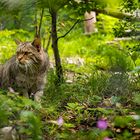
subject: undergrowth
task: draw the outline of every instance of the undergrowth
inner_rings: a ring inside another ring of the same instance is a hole
[[[138,100],[139,96],[135,94],[130,94],[131,88],[131,83],[125,82],[129,80],[128,79],[127,75],[123,73],[118,75],[119,74],[110,74],[99,71],[93,73],[92,77],[86,77],[77,75],[77,77],[72,84],[64,82],[61,86],[56,86],[54,83],[55,75],[50,71],[48,79],[48,84],[45,90],[45,93],[43,98],[41,104],[33,101],[29,99],[21,97],[15,94],[1,91],[0,98],[1,98],[0,105],[0,120],[1,122],[0,127],[11,126],[16,130],[17,135],[17,139],[32,139],[36,140],[49,139],[86,139],[84,138],[93,139],[97,139],[101,140],[107,137],[115,139],[139,139],[139,133],[136,132],[139,130],[139,119],[136,119],[136,116],[140,113],[137,111],[139,103]],[[101,120],[104,125],[103,128],[97,125]],[[113,85],[113,80],[116,82]],[[135,110],[133,109],[135,106]]]
[[[48,75],[47,82],[42,99],[41,104],[26,98],[21,97],[15,93],[11,93],[7,91],[0,91],[0,128],[11,127],[16,131],[16,139],[38,140],[65,139],[77,139],[106,140],[112,139],[116,140],[131,139],[140,139],[140,135],[139,102],[140,98],[139,93],[140,84],[139,77],[139,52],[138,48],[139,44],[138,42],[121,41],[114,45],[107,42],[114,39],[112,35],[98,34],[87,36],[80,34],[78,30],[75,34],[72,31],[73,39],[69,35],[68,37],[59,41],[60,50],[64,71],[65,81],[59,86],[55,84],[55,68],[50,68]],[[1,35],[0,55],[0,62],[4,63],[9,58],[13,55],[16,49],[16,46],[13,40],[13,36],[19,36],[19,37],[25,36],[26,32],[22,31],[18,33],[15,31],[6,31],[5,35]],[[53,62],[51,47],[49,48],[50,60]],[[28,40],[33,35],[24,37],[24,40]],[[83,59],[83,62],[77,63],[76,59],[80,60]],[[6,43],[8,39],[10,43]],[[67,61],[69,57],[71,61]],[[2,135],[0,129],[0,137]]]

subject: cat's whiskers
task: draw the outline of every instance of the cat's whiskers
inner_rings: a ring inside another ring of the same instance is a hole
[[[38,68],[39,67],[35,64],[33,64],[34,69],[37,70]]]
[[[27,64],[29,73],[34,74],[33,64],[31,62]]]
[[[37,58],[33,57],[32,60],[34,63],[38,63],[38,62]]]
[[[28,71],[28,65],[25,64],[25,72],[27,75]]]
[[[17,69],[18,65],[17,61],[16,60],[15,65]]]
[[[31,60],[30,61],[29,65],[31,66],[34,71],[36,71],[38,69],[38,65],[39,65],[37,60],[35,61],[33,60],[35,59]]]
[[[31,65],[29,65],[29,73],[32,74],[34,73],[32,69]]]

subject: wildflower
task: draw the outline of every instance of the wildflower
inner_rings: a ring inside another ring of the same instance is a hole
[[[63,124],[64,122],[64,121],[62,117],[60,117],[57,119],[57,123],[60,128]]]
[[[107,124],[106,120],[100,119],[102,120],[98,120],[97,123],[97,127],[102,130],[105,130],[107,128]]]
[[[113,140],[110,138],[106,137],[102,140]]]

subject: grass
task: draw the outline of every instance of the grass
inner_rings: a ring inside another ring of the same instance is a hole
[[[65,75],[69,74],[72,80],[71,84],[67,82],[67,77],[65,77],[66,81],[59,86],[55,86],[55,74],[54,69],[50,69],[48,76],[48,82],[45,88],[45,92],[41,103],[37,103],[33,101],[4,91],[0,91],[0,123],[0,127],[11,126],[15,126],[17,134],[23,139],[34,139],[38,140],[47,139],[94,139],[101,140],[107,138],[116,140],[125,139],[139,139],[140,120],[134,118],[140,115],[139,108],[139,85],[138,71],[134,71],[134,59],[128,54],[127,43],[131,47],[135,46],[135,42],[120,42],[122,47],[121,49],[116,45],[108,45],[107,42],[114,39],[112,35],[103,33],[94,34],[90,36],[85,36],[80,29],[71,32],[67,37],[60,40],[59,43],[59,48]],[[4,62],[13,55],[16,49],[16,45],[13,40],[13,37],[18,36],[24,40],[29,40],[33,35],[27,35],[26,37],[27,32],[21,31],[4,31],[0,33],[0,39],[1,43],[0,47],[1,57],[0,62]],[[84,64],[82,65],[67,63],[66,59],[69,58],[78,58],[76,57],[84,59]],[[107,129],[102,129],[96,125],[100,120],[107,121]],[[51,47],[48,52],[53,62]],[[139,60],[138,56],[135,61],[137,66]]]

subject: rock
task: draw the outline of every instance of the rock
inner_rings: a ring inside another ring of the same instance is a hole
[[[67,57],[65,61],[66,61],[67,64],[73,64],[79,66],[83,66],[84,64],[85,63],[83,58],[77,57]]]
[[[0,140],[18,140],[17,137],[17,133],[15,129],[13,127],[9,126],[7,127],[1,128],[0,131]]]
[[[136,128],[134,132],[136,134],[140,134],[140,128]]]

